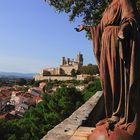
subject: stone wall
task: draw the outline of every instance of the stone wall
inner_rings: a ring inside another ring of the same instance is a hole
[[[59,67],[64,71],[64,73],[67,75],[71,75],[71,72],[73,69],[77,71],[79,69],[79,65],[77,64],[73,64],[75,65],[64,65]]]
[[[78,77],[66,76],[50,76],[52,75],[48,76],[50,75],[46,76],[44,76],[39,74],[35,76],[34,75],[35,81],[48,80],[58,80],[62,81],[69,80],[84,80],[89,77],[92,75],[83,74],[79,75],[76,76]],[[95,75],[94,76],[95,78],[99,78]]]
[[[91,114],[95,108],[97,111],[93,113],[97,113],[98,112],[98,109],[97,109],[96,108],[97,104],[99,108],[100,105],[102,106],[100,108],[104,108],[102,107],[103,103],[102,105],[102,100],[100,100],[102,96],[102,92],[100,91],[98,91],[94,96],[89,99],[89,100],[73,113],[70,117],[66,119],[62,122],[56,126],[51,130],[47,133],[48,134],[41,139],[44,140],[69,140],[74,134],[78,128],[84,124],[86,124],[85,121],[86,123]],[[97,114],[103,113],[101,112]]]
[[[69,76],[47,76],[37,75],[33,78],[35,78],[35,81],[48,80],[57,80],[62,81],[69,80],[73,80],[76,78]]]

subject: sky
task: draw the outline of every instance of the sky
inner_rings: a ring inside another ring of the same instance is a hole
[[[0,71],[9,72],[16,72],[27,73],[38,72],[40,69],[50,67],[57,67],[60,65],[61,59],[63,56],[71,58],[75,58],[79,51],[82,53],[84,58],[84,63],[85,65],[90,63],[95,64],[95,59],[93,55],[92,47],[92,43],[85,37],[85,31],[78,33],[73,29],[81,23],[80,19],[76,19],[75,22],[69,22],[68,15],[64,13],[60,13],[56,12],[54,8],[50,6],[42,0],[0,0]]]

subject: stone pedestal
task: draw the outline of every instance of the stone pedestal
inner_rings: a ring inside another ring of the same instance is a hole
[[[111,131],[112,130],[107,131],[106,126],[107,125],[103,125],[96,127],[95,131],[94,129],[92,133],[88,138],[88,140],[135,140],[128,132],[119,128],[115,128],[115,129]]]

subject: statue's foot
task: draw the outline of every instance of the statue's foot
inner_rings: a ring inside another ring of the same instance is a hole
[[[127,123],[129,124],[123,124],[119,126],[120,129],[127,130],[128,128],[132,123]]]
[[[115,126],[118,127],[126,123],[126,121],[125,117],[123,118],[121,118],[118,123],[117,122]]]
[[[115,124],[119,122],[120,118],[116,116],[113,116],[107,120],[107,129],[109,130],[113,130],[115,126]]]
[[[112,116],[111,118],[106,118],[100,121],[96,124],[96,127],[101,126],[106,124],[108,130],[110,130],[114,129],[115,125],[120,119],[120,118],[116,116]]]
[[[116,116],[113,116],[107,120],[108,123],[112,123],[115,124],[119,122],[120,118]]]
[[[96,127],[106,124],[108,119],[106,118],[104,119],[99,121],[96,125]]]

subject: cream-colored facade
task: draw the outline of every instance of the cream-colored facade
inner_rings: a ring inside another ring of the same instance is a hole
[[[54,80],[63,81],[76,80],[76,78],[71,76],[47,76],[37,75],[33,78],[35,78],[35,81],[50,80]]]

